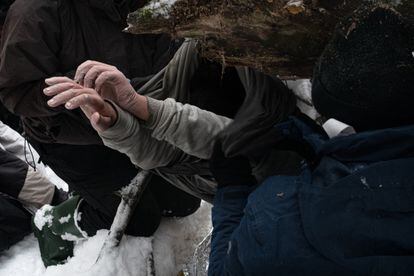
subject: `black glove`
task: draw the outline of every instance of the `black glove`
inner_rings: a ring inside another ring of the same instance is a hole
[[[252,170],[248,158],[243,156],[238,156],[230,158],[226,158],[222,150],[222,146],[220,142],[217,142],[214,147],[212,156],[210,160],[210,169],[213,175],[218,183],[218,187],[229,186],[236,186],[243,185],[252,186],[257,184],[256,179],[252,174]]]

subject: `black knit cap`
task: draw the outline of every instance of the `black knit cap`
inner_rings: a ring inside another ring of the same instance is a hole
[[[377,6],[366,6],[359,9],[351,16],[338,25],[332,39],[325,49],[315,68],[312,87],[312,95],[315,106],[322,115],[329,118],[334,118],[351,125],[359,131],[414,124],[414,33],[413,24],[406,21],[395,11],[391,7]]]

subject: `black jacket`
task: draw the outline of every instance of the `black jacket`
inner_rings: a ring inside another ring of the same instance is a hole
[[[48,77],[62,75],[73,77],[76,68],[85,60],[95,60],[114,65],[130,79],[135,86],[139,86],[140,80],[134,78],[147,76],[155,73],[165,66],[176,50],[169,37],[157,35],[147,35],[137,36],[121,32],[125,27],[125,19],[129,11],[136,9],[142,1],[126,0],[17,0],[10,8],[3,30],[1,43],[0,84],[0,99],[8,109],[14,113],[22,116],[25,131],[37,141],[47,143],[80,144],[100,144],[101,140],[79,110],[69,112],[63,108],[51,108],[47,106],[47,98],[42,91],[45,86],[44,79]]]

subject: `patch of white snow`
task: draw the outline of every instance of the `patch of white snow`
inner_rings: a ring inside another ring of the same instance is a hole
[[[53,217],[50,213],[53,207],[49,205],[44,205],[42,208],[37,211],[34,217],[34,223],[36,227],[40,230],[47,224],[49,227],[52,223]]]
[[[59,221],[61,224],[66,223],[68,223],[71,217],[71,215],[69,214],[65,217],[61,217],[59,220]]]

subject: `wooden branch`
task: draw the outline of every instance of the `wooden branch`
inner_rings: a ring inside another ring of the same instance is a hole
[[[97,259],[95,263],[99,263],[103,256],[110,254],[120,243],[131,217],[145,189],[151,178],[151,173],[147,171],[140,171],[137,175],[131,182],[129,185],[120,190],[121,201],[119,205],[115,216],[109,232],[101,249]],[[153,263],[153,256],[150,256],[150,259],[148,261]],[[153,268],[153,264],[148,266]]]
[[[274,75],[308,77],[312,75],[312,70],[315,62],[329,40],[336,25],[340,19],[349,14],[366,1],[355,0],[232,0],[179,0],[171,7],[167,6],[160,12],[156,9],[144,8],[130,15],[128,21],[129,27],[127,31],[138,34],[147,33],[169,33],[176,37],[187,37],[200,39],[202,56],[230,65],[246,65]],[[370,2],[395,10],[413,22],[414,12],[414,0],[379,0]],[[163,0],[152,0],[152,5]]]

